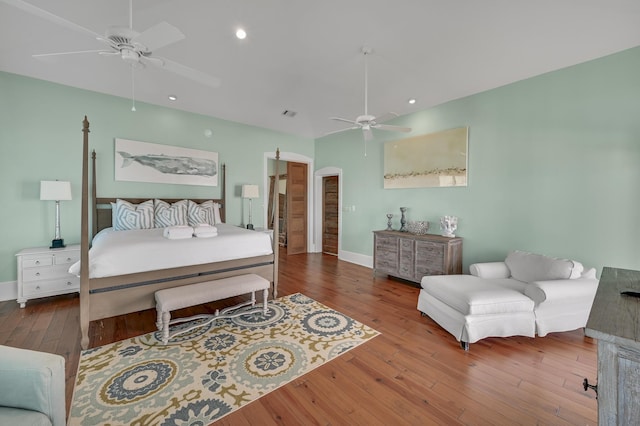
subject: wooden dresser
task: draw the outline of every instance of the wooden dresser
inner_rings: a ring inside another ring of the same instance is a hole
[[[405,232],[380,230],[382,231],[374,231],[374,274],[378,272],[419,283],[424,275],[435,275],[462,274],[462,238],[457,237],[451,238],[432,234],[416,235]]]
[[[624,290],[634,290],[640,293],[640,271],[636,271],[604,267],[584,334],[598,340],[598,370],[597,385],[599,426],[638,424],[640,417],[640,297],[619,294]]]

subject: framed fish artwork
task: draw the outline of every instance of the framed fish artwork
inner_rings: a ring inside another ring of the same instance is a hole
[[[218,186],[218,153],[208,151],[144,142],[115,138],[115,181],[127,181],[180,184],[189,185]]]

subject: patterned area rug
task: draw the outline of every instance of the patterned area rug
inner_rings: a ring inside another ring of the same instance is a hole
[[[270,302],[267,316],[263,316],[261,306],[257,311],[231,319],[223,319],[177,336],[163,346],[160,331],[88,350],[82,352],[79,364],[69,418],[69,425],[206,425],[220,418],[378,335],[377,331],[298,293]],[[175,326],[174,330],[185,328],[194,323],[185,323]]]

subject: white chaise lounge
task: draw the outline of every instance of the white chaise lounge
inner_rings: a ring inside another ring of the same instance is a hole
[[[478,263],[470,266],[470,275],[450,275],[426,276],[422,279],[417,308],[454,336],[466,351],[470,344],[487,337],[505,337],[517,335],[533,337],[546,335],[551,332],[569,331],[585,327],[598,285],[595,268],[586,269],[578,262],[519,251],[512,251],[503,262]]]

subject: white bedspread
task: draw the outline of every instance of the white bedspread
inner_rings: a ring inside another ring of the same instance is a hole
[[[168,239],[163,237],[163,228],[123,231],[115,231],[111,228],[104,229],[95,236],[89,254],[89,277],[97,278],[214,262],[272,254],[271,238],[267,233],[253,231],[227,224],[222,223],[216,225],[218,232],[217,236],[210,238]],[[70,267],[69,272],[79,276],[81,262],[77,262]]]

